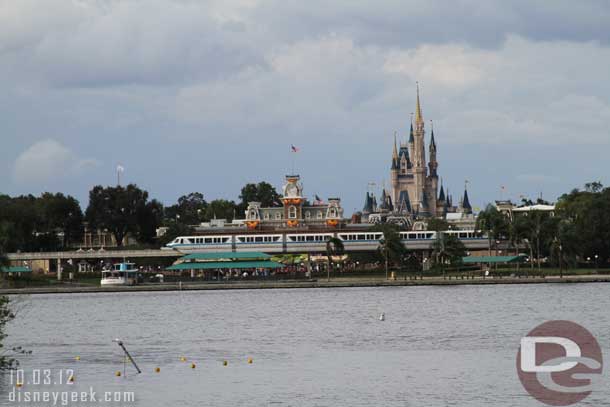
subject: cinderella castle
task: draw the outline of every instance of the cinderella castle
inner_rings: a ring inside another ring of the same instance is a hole
[[[365,203],[362,213],[364,220],[370,223],[389,222],[412,224],[415,220],[433,217],[446,218],[456,218],[460,216],[473,214],[466,187],[458,205],[454,207],[452,197],[439,180],[437,154],[437,147],[433,128],[430,129],[430,140],[428,146],[429,161],[427,163],[426,154],[425,126],[421,107],[418,86],[417,91],[415,117],[411,119],[410,133],[408,142],[397,144],[395,133],[390,170],[391,191],[387,191],[384,186],[379,202],[373,194],[367,192]]]

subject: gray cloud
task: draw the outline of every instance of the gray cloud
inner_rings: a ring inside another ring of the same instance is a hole
[[[441,164],[440,172],[456,192],[466,177],[471,180],[473,200],[492,200],[500,182],[521,193],[538,193],[544,180],[522,174],[551,174],[562,182],[549,183],[551,197],[609,171],[603,159],[590,166],[590,159],[609,147],[610,89],[606,71],[610,63],[608,2],[457,1],[367,2],[227,1],[80,1],[48,0],[44,9],[34,0],[24,0],[0,5],[0,86],[0,120],[3,124],[0,160],[16,176],[0,180],[0,189],[10,193],[35,192],[43,187],[63,189],[84,199],[91,184],[113,182],[115,162],[130,162],[125,178],[149,188],[154,196],[170,201],[194,188],[206,192],[209,198],[220,196],[236,197],[239,187],[246,181],[267,179],[280,186],[282,172],[292,166],[285,147],[294,144],[303,147],[296,164],[306,180],[307,192],[342,196],[349,211],[361,205],[361,195],[370,180],[381,184],[387,176],[393,130],[405,138],[414,104],[415,81],[420,81],[425,118],[434,120]],[[57,174],[56,162],[77,153],[100,160],[95,172],[70,169],[70,182],[34,180],[38,174]],[[36,146],[41,134],[61,134],[54,145]],[[48,170],[31,172],[27,163],[38,162]],[[520,162],[499,163],[497,156],[517,158]],[[30,159],[19,158],[15,169],[9,167],[24,150]]]

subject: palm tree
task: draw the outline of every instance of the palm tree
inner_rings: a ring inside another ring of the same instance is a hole
[[[499,212],[495,206],[488,204],[484,211],[480,212],[477,219],[476,229],[486,232],[488,239],[489,249],[489,256],[491,256],[492,239],[494,240],[505,234],[508,228],[508,222],[506,216]]]
[[[443,274],[443,278],[445,278],[445,263],[448,263],[453,266],[461,263],[462,259],[466,254],[466,249],[463,243],[454,235],[448,235],[438,231],[437,239],[434,243],[433,248],[437,264],[440,264]]]
[[[341,256],[344,252],[344,245],[342,241],[335,237],[333,237],[326,241],[327,266],[327,281],[330,281],[330,273],[332,257],[335,256]]]
[[[380,241],[379,248],[378,248],[385,260],[385,267],[386,281],[388,278],[388,271],[390,259],[392,259],[396,262],[401,263],[406,254],[407,250],[402,243],[397,228],[391,225],[384,225],[380,228],[383,233],[383,237]]]

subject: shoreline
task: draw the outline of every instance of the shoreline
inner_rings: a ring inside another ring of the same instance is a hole
[[[355,278],[336,279],[329,281],[312,280],[302,281],[295,280],[277,281],[249,281],[218,283],[199,283],[187,282],[180,285],[176,283],[110,287],[69,285],[49,287],[10,288],[0,289],[0,295],[60,294],[80,293],[153,292],[176,291],[240,290],[257,289],[337,288],[374,287],[434,286],[490,285],[543,284],[610,283],[610,275],[573,275],[560,278],[559,276],[520,278],[495,278],[455,279],[443,279],[439,277],[424,278],[423,280],[394,280]]]

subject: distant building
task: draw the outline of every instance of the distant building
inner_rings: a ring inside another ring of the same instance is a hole
[[[514,204],[509,200],[502,200],[500,201],[495,201],[495,205],[497,210],[502,213],[506,215],[510,220],[513,220],[515,216],[523,215],[526,216],[530,213],[536,211],[547,213],[554,217],[555,208],[556,209],[554,204],[543,203],[539,203],[530,205],[524,205],[518,206]]]
[[[345,223],[343,216],[343,209],[340,204],[340,198],[328,198],[327,203],[317,198],[312,205],[304,197],[299,175],[286,175],[286,181],[282,189],[281,206],[273,207],[261,207],[260,202],[249,202],[245,214],[245,224],[250,229],[279,228],[307,228],[311,227],[320,228],[329,227],[333,228]]]

